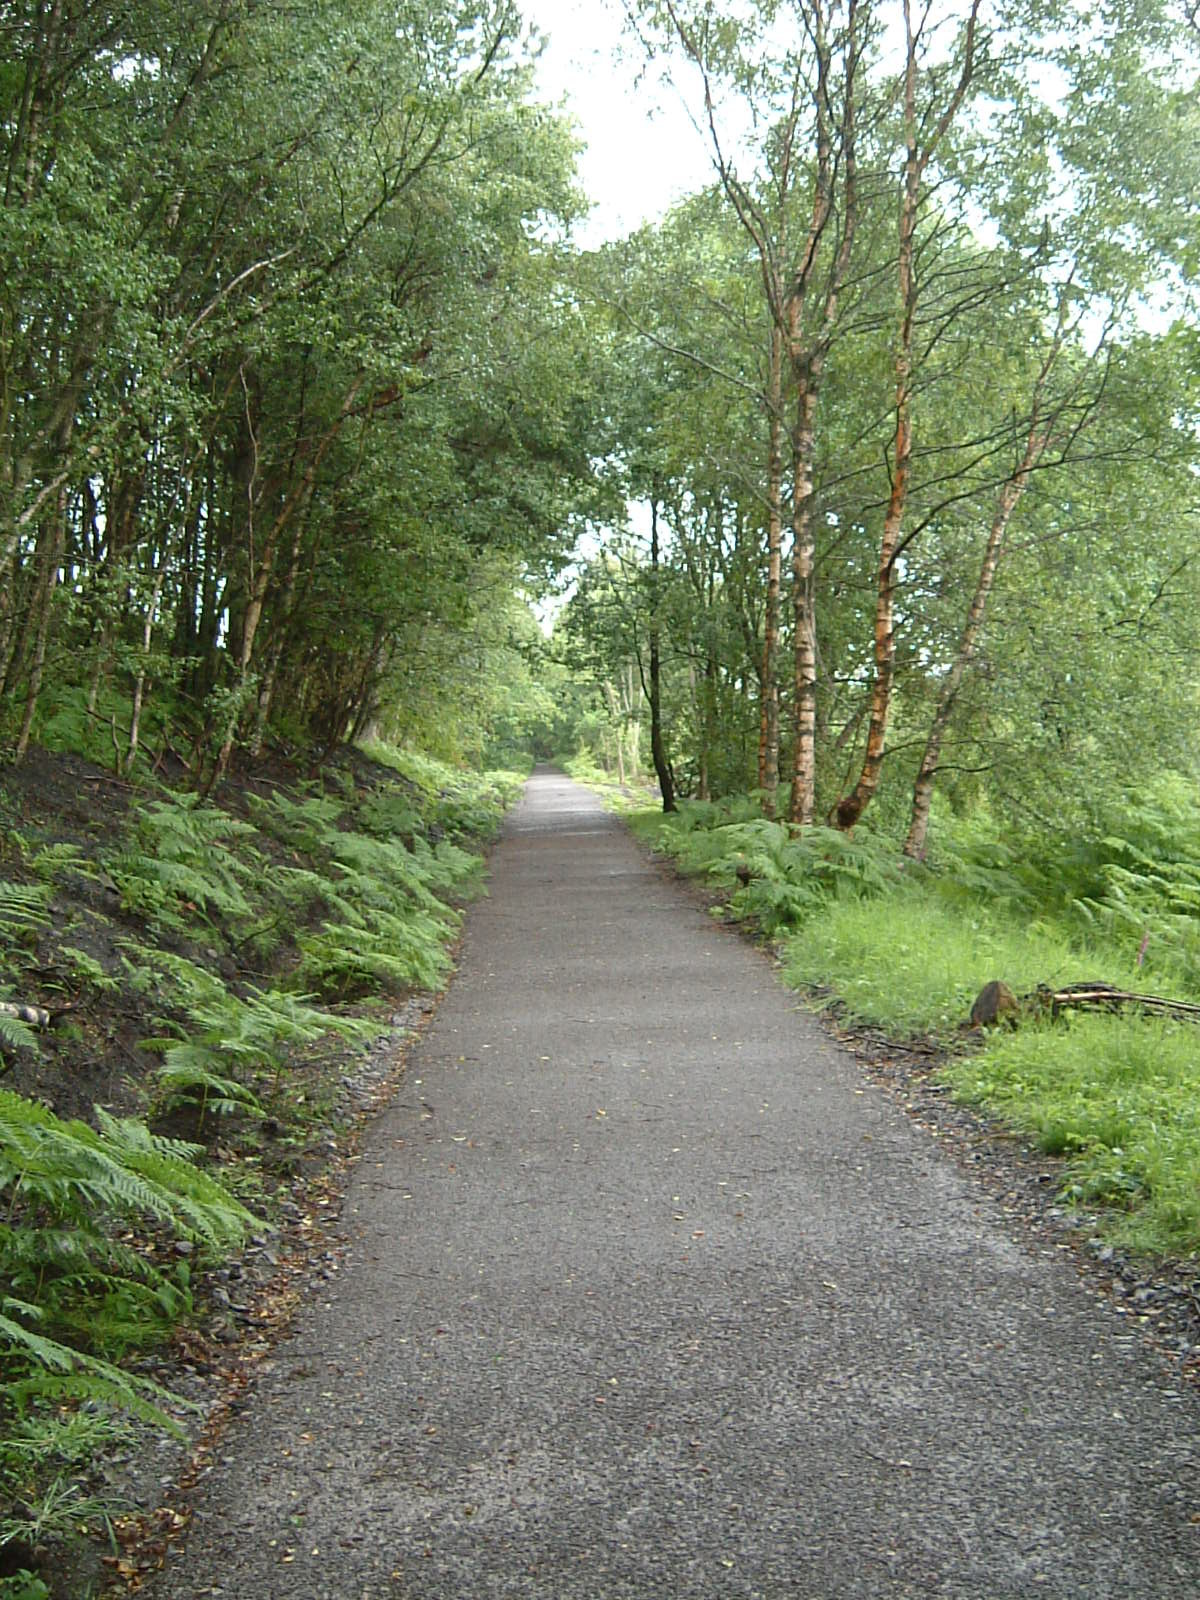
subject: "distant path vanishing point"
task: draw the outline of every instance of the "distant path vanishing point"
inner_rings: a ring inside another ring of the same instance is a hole
[[[370,1131],[344,1208],[345,1264],[333,1283],[320,1285],[260,1377],[202,1489],[189,1537],[145,1594],[156,1600],[466,1600],[534,1596],[555,1600],[834,1600],[950,1596],[971,1600],[1181,1600],[1200,1591],[1200,1402],[1078,1285],[1068,1261],[1013,1240],[995,1207],[800,1010],[762,956],[662,874],[589,793],[553,771],[537,771],[494,854],[490,897],[471,911],[459,974],[410,1063],[396,1103]]]

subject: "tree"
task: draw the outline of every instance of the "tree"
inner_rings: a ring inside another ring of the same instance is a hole
[[[237,0],[197,9],[68,1],[10,10],[13,70],[0,74],[0,138],[7,184],[0,214],[0,682],[0,706],[19,752],[49,719],[110,732],[128,769],[168,716],[185,727],[198,777],[218,782],[241,734],[258,749],[276,721],[328,743],[367,721],[409,626],[429,630],[426,581],[451,635],[479,614],[469,597],[476,562],[509,585],[544,582],[561,564],[593,494],[598,385],[582,353],[588,343],[553,223],[574,213],[573,143],[561,122],[531,102],[516,10],[507,0],[457,0],[449,7],[307,0],[286,12]]]
[[[781,21],[776,6],[755,7],[745,21],[733,21],[707,0],[686,8],[680,0],[640,8],[649,21],[668,28],[701,74],[705,123],[722,189],[755,249],[769,314],[769,357],[762,405],[767,419],[767,564],[762,681],[764,706],[759,775],[768,814],[775,814],[779,739],[777,668],[780,628],[783,503],[783,429],[791,386],[792,578],[794,625],[794,747],[790,819],[801,825],[812,821],[814,801],[817,668],[813,467],[817,446],[817,409],[828,357],[839,325],[859,220],[859,81],[869,24],[861,0],[847,0],[844,19],[821,0],[796,0],[786,11],[793,30],[782,48],[766,53]],[[762,171],[749,181],[740,177],[718,122],[716,104],[719,79],[752,99],[770,130],[761,152]],[[796,216],[807,190],[807,220]]]
[[[972,0],[951,70],[951,87],[942,104],[937,103],[937,81],[946,75],[945,68],[934,74],[933,99],[922,109],[918,103],[918,88],[923,55],[929,48],[928,30],[932,0],[926,0],[919,18],[914,21],[912,0],[903,0],[905,31],[905,61],[902,107],[904,162],[899,208],[897,261],[898,323],[894,355],[895,389],[895,422],[890,464],[890,487],[880,543],[874,625],[874,674],[863,764],[854,789],[839,800],[833,813],[840,828],[852,830],[877,790],[885,750],[895,673],[894,600],[897,562],[905,547],[901,537],[912,466],[913,439],[912,418],[916,321],[921,289],[917,252],[918,230],[929,195],[929,167],[976,81],[980,57],[977,34],[980,0]]]

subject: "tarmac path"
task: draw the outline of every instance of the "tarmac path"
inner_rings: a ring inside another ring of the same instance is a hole
[[[1068,1261],[1013,1240],[998,1209],[797,1007],[764,958],[659,871],[590,794],[554,772],[537,772],[494,854],[490,897],[471,912],[458,975],[412,1059],[396,1102],[371,1129],[344,1207],[345,1267],[305,1307],[222,1446],[186,1542],[145,1595],[157,1600],[463,1600],[535,1596],[553,1600],[835,1600],[922,1597],[1183,1600],[1200,1593],[1200,1403],[1078,1283]]]

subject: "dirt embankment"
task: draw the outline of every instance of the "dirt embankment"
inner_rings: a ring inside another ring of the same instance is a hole
[[[274,874],[301,875],[319,866],[299,837],[256,827],[250,855],[238,860],[239,835],[214,842],[213,883],[226,883],[235,914],[187,893],[184,867],[175,893],[170,872],[139,872],[137,857],[153,837],[141,826],[147,810],[173,793],[136,788],[78,757],[33,750],[20,765],[0,768],[0,918],[11,912],[0,960],[0,999],[49,1014],[33,1026],[36,1048],[9,1045],[0,1052],[0,1084],[68,1119],[94,1120],[96,1106],[115,1117],[144,1119],[154,1132],[201,1145],[205,1165],[263,1220],[234,1257],[205,1263],[203,1247],[153,1226],[127,1241],[157,1267],[188,1268],[191,1306],[178,1325],[102,1353],[176,1397],[165,1405],[186,1430],[182,1441],[151,1430],[104,1453],[79,1477],[75,1492],[130,1509],[105,1527],[102,1514],[85,1519],[98,1539],[70,1545],[57,1535],[16,1537],[0,1548],[0,1579],[24,1567],[42,1574],[56,1600],[96,1593],[107,1580],[136,1582],[187,1516],[178,1493],[218,1441],[256,1362],[271,1348],[306,1287],[335,1276],[339,1259],[330,1231],[361,1128],[396,1088],[408,1046],[431,1015],[437,996],[427,988],[390,984],[356,995],[352,984],[318,999],[339,1016],[372,1024],[373,1043],[331,1036],[280,1048],[271,1071],[244,1074],[252,1099],[216,1113],[202,1098],[170,1097],[162,1089],[163,1040],[195,1026],[170,972],[250,1002],[257,993],[294,991],[301,939],[330,913],[317,891],[296,916],[284,914],[266,891]],[[262,804],[280,796],[284,807],[326,801],[340,828],[356,827],[362,808],[386,799],[428,846],[447,834],[447,809],[383,766],[351,751],[319,779],[283,761],[232,778],[215,798],[218,811],[235,826],[263,820]]]

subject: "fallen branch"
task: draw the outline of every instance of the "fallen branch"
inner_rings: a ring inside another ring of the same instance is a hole
[[[1125,1006],[1135,1006],[1145,1011],[1192,1020],[1200,1020],[1200,1005],[1157,996],[1125,991],[1102,981],[1074,983],[1057,989],[1041,984],[1031,993],[1018,997],[1002,982],[994,979],[981,990],[971,1009],[969,1027],[994,1026],[1003,1022],[1013,1026],[1024,1016],[1048,1013],[1055,1017],[1065,1010],[1071,1009],[1116,1011]]]
[[[1115,1010],[1123,1006],[1131,1005],[1162,1014],[1192,1019],[1200,1018],[1200,1005],[1156,996],[1125,991],[1103,982],[1069,984],[1061,989],[1053,990],[1046,986],[1039,986],[1033,998],[1056,1014],[1063,1009],[1098,1009]]]
[[[51,1013],[39,1007],[25,1006],[7,1002],[0,1002],[0,1015],[10,1017],[29,1025],[45,1027],[51,1023]]]

